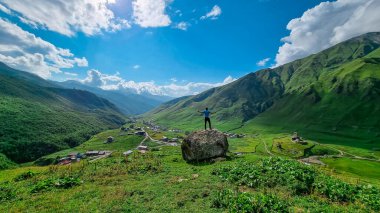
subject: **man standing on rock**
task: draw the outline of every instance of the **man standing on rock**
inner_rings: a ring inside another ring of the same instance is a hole
[[[209,129],[212,129],[211,124],[210,116],[211,112],[209,111],[207,107],[206,108],[203,112],[200,112],[198,109],[198,112],[204,115],[205,119],[205,131],[207,128],[207,121],[209,124]]]

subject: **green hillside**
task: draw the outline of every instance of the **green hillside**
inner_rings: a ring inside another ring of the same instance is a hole
[[[380,142],[380,33],[369,33],[341,43],[321,52],[299,60],[271,69],[262,70],[249,74],[230,84],[209,90],[197,95],[174,100],[146,114],[146,117],[152,119],[161,124],[190,130],[195,125],[202,127],[202,118],[195,112],[207,106],[216,113],[213,118],[216,127],[223,130],[231,130],[243,127],[244,131],[249,130],[258,125],[277,129],[296,130],[305,130],[305,134],[312,132],[325,132],[338,135],[342,134],[369,142]]]
[[[52,84],[34,75],[24,72],[12,69],[3,64],[0,65],[0,153],[4,154],[10,159],[16,162],[25,162],[34,160],[44,155],[63,149],[79,145],[92,135],[105,129],[117,127],[124,123],[124,117],[112,103],[89,92],[78,90],[56,88],[50,87]]]

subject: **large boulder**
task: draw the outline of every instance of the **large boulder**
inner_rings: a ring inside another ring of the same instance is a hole
[[[214,130],[205,130],[201,131],[196,131],[188,135],[184,140],[181,146],[183,159],[188,162],[195,161],[201,161],[219,157],[225,157],[228,150],[228,144],[227,137],[221,132]]]

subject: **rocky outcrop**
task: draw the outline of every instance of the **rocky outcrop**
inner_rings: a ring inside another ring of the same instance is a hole
[[[219,157],[225,157],[228,150],[228,144],[227,137],[223,133],[216,130],[205,130],[201,131],[196,131],[187,136],[184,140],[181,146],[183,159],[188,162],[201,161],[207,160]]]

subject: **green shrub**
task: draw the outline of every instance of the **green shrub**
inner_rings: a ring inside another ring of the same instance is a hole
[[[4,183],[0,185],[0,199],[1,203],[3,201],[11,200],[15,198],[16,197],[16,193],[14,189],[10,183]]]
[[[144,174],[149,172],[150,173],[156,173],[161,172],[163,168],[161,160],[153,154],[149,152],[144,154],[136,153],[132,154],[131,156],[126,159],[126,168],[129,174]]]
[[[314,184],[316,192],[325,196],[328,198],[333,201],[346,202],[353,201],[355,200],[355,196],[358,192],[358,191],[357,187],[355,187],[347,183],[341,181],[337,179],[323,175],[320,175],[317,180]]]
[[[290,188],[294,194],[307,194],[311,193],[316,173],[315,169],[301,164],[293,160],[286,160],[279,158],[270,158],[259,161],[258,163],[249,163],[245,161],[241,161],[233,166],[229,166],[216,169],[213,171],[213,175],[217,175],[224,180],[253,188],[262,187],[268,187],[272,188],[278,186],[286,186]]]
[[[32,193],[36,193],[41,191],[50,190],[54,188],[58,188],[65,189],[80,185],[82,183],[80,179],[78,177],[74,177],[68,176],[70,177],[54,178],[50,178],[40,181],[35,185],[31,191]]]
[[[377,211],[380,211],[380,190],[377,188],[370,185],[366,185],[368,186],[362,186],[357,196],[359,200],[371,207],[373,209]]]
[[[244,193],[239,192],[235,192],[231,190],[221,190],[217,195],[213,202],[213,207],[219,208],[223,208],[228,209],[229,212],[253,212],[257,213],[264,212],[289,212],[289,203],[285,201],[280,199],[276,196],[272,194],[254,194],[243,192]]]
[[[235,164],[219,168],[213,169],[213,174],[219,176],[222,180],[237,184],[238,185],[244,185],[252,188],[256,188],[260,187],[265,188],[283,187],[296,195],[301,195],[306,196],[312,193],[326,197],[330,202],[353,203],[358,201],[371,208],[374,210],[380,210],[380,189],[371,186],[355,185],[346,183],[340,180],[326,175],[309,166],[304,165],[296,161],[279,158],[275,157],[276,158],[268,158],[255,163],[249,163],[245,161],[241,161]]]
[[[304,157],[314,156],[333,155],[337,155],[340,153],[337,151],[326,147],[322,147],[321,145],[316,145],[304,150]]]
[[[25,180],[31,178],[36,175],[34,172],[30,171],[23,173],[16,177],[15,180],[16,181],[20,181]]]

